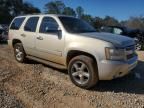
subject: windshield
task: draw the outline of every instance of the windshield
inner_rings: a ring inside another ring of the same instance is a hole
[[[74,33],[81,33],[92,32],[96,32],[96,30],[89,24],[82,20],[75,18],[71,17],[67,17],[61,16],[59,18],[62,23],[64,27],[67,31],[67,32]]]

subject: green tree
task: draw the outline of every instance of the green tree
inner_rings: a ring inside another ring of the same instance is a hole
[[[8,13],[14,16],[15,15],[17,15],[21,13],[21,10],[23,5],[23,1],[21,0],[0,0],[0,7],[1,9],[5,9]]]
[[[9,18],[10,15],[9,10],[10,10],[7,6],[11,5],[7,3],[9,2],[8,1],[0,0],[0,23],[5,23],[11,19],[12,18]]]
[[[36,13],[40,13],[41,11],[37,8],[35,7],[31,4],[27,2],[23,4],[23,6],[22,13],[27,14]]]
[[[64,15],[68,15],[73,16],[75,17],[76,15],[75,11],[73,9],[69,7],[65,7],[63,13]]]
[[[29,3],[24,3],[23,0],[0,0],[0,23],[10,23],[10,22],[12,19],[14,17],[21,14],[25,14],[30,13],[28,14],[32,13],[36,13],[40,12],[40,10]]]
[[[127,20],[122,20],[120,23],[121,26],[126,26]]]
[[[94,21],[92,16],[87,14],[84,14],[81,16],[81,20],[82,19],[88,22],[93,25],[93,21]]]
[[[113,17],[107,16],[103,19],[103,22],[106,27],[107,26],[116,26],[120,25],[118,20]]]
[[[80,6],[79,5],[76,9],[77,17],[80,18],[84,15],[84,9]]]
[[[93,22],[93,26],[98,29],[104,25],[103,19],[99,17],[95,17]]]
[[[143,29],[144,31],[144,17],[143,16],[139,16],[137,17],[131,17],[126,21],[125,22],[125,26],[126,26],[133,29]]]
[[[52,1],[48,3],[45,5],[45,13],[54,14],[62,14],[64,10],[65,6],[65,4],[61,1]]]
[[[23,1],[21,0],[0,0],[0,23],[9,23],[12,18],[17,15],[21,13],[21,8],[23,4]]]

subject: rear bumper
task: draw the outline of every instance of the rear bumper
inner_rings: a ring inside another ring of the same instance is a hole
[[[123,61],[114,61],[104,60],[100,62],[99,77],[100,80],[111,80],[117,78],[122,77],[129,73],[130,71],[136,67],[138,58],[136,55],[135,57],[134,57],[131,59],[125,62]]]

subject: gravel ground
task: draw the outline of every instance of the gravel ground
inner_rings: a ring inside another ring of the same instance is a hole
[[[13,56],[13,51],[11,51],[7,45],[0,45],[0,108],[144,108],[144,69],[144,56],[142,56],[144,52],[138,52],[139,56],[139,63],[136,69],[134,69],[132,73],[122,78],[117,79],[110,81],[100,81],[96,87],[91,90],[86,90],[79,88],[72,84],[66,71],[53,68],[33,61],[29,61],[29,62],[25,64],[21,64],[16,62]]]
[[[3,90],[0,90],[0,108],[24,108],[24,105],[18,100],[16,100],[14,96],[10,95]]]

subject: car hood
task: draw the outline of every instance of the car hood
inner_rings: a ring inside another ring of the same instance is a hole
[[[128,37],[120,35],[118,35],[110,33],[102,33],[104,32],[98,33],[99,32],[94,32],[92,33],[80,33],[81,36],[86,36],[87,37],[94,38],[106,41],[111,43],[116,47],[125,47],[130,46],[135,44],[134,40]]]

